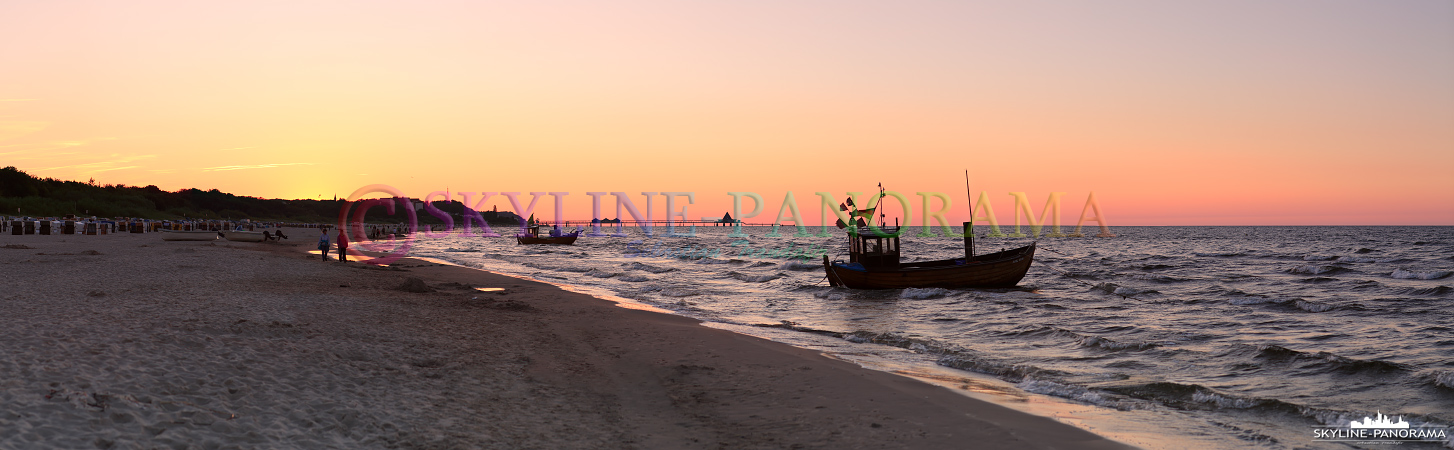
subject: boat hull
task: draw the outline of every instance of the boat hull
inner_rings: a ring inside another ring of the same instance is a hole
[[[181,231],[163,230],[161,238],[165,241],[212,241],[218,238],[216,231]]]
[[[262,242],[264,239],[262,232],[244,231],[223,231],[225,238],[230,241],[245,242]]]
[[[859,289],[893,289],[938,287],[943,288],[977,288],[1014,287],[1025,276],[1033,260],[1035,243],[1028,246],[975,257],[962,264],[956,264],[955,260],[931,261],[901,264],[895,269],[866,270],[861,267],[839,262],[835,263],[824,262],[826,275],[831,285]]]
[[[578,236],[572,235],[568,236],[546,237],[517,236],[517,244],[534,244],[557,245],[573,245]]]

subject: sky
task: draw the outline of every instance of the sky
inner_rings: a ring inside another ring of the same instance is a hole
[[[1000,223],[1014,223],[1014,192],[1024,192],[1037,217],[1052,192],[1063,192],[1060,222],[1074,225],[1092,191],[1108,225],[1454,225],[1454,3],[1446,0],[1356,1],[869,1],[661,0],[492,2],[262,1],[0,1],[0,163],[41,177],[176,189],[200,188],[268,198],[344,198],[364,186],[384,183],[414,198],[434,192],[564,192],[567,218],[591,218],[591,192],[625,192],[642,208],[646,192],[692,192],[688,217],[716,216],[731,209],[731,192],[754,192],[765,198],[763,213],[748,222],[769,222],[791,191],[806,222],[816,225],[820,216],[816,193],[876,192],[878,184],[909,197],[913,224],[921,221],[920,192],[940,192],[951,198],[950,223],[969,219],[965,171],[975,199],[985,192]],[[513,209],[498,196],[479,206]],[[653,217],[664,219],[662,196],[655,196]],[[615,217],[615,205],[606,196],[602,216]]]

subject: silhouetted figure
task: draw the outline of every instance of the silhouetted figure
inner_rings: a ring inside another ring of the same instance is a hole
[[[328,257],[327,255],[330,249],[330,240],[328,234],[328,230],[325,226],[321,232],[318,244],[318,248],[320,251],[321,257],[323,261],[328,261]]]

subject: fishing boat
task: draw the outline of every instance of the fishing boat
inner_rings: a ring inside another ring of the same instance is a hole
[[[249,242],[262,242],[264,239],[263,232],[251,231],[240,231],[235,230],[231,231],[223,231],[224,236],[228,241]]]
[[[945,288],[980,288],[1013,287],[1025,276],[1033,260],[1035,244],[1008,250],[976,256],[969,250],[972,237],[967,237],[966,258],[901,263],[899,241],[896,229],[884,233],[850,234],[849,261],[830,261],[825,254],[823,262],[827,278],[832,286],[862,289]]]
[[[541,236],[541,230],[543,226],[538,224],[527,227],[524,233],[517,234],[517,244],[537,244],[560,245],[572,245],[580,235],[581,230],[577,230],[569,233],[565,233],[553,236],[547,234],[547,236]]]
[[[983,255],[975,255],[971,222],[964,222],[965,258],[905,263],[901,262],[899,235],[904,231],[898,227],[888,227],[880,219],[881,227],[869,227],[864,218],[872,220],[876,206],[871,203],[868,209],[859,210],[850,197],[839,209],[849,211],[850,223],[838,220],[838,228],[848,228],[849,248],[849,261],[832,261],[825,255],[823,261],[826,276],[831,286],[859,289],[950,288],[979,288],[1014,287],[1025,276],[1033,260],[1036,244]],[[880,183],[880,199],[885,195]]]
[[[218,232],[212,231],[191,231],[163,230],[161,233],[163,241],[212,241],[218,238]]]

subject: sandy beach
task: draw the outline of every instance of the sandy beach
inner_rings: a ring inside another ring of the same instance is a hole
[[[283,243],[163,242],[156,233],[94,236],[0,236],[0,448],[355,448],[930,449],[1106,449],[1127,447],[1051,419],[1021,413],[905,377],[869,370],[798,348],[703,326],[689,318],[632,309],[547,284],[408,258],[386,268],[321,261],[310,250],[318,232],[298,228]]]

